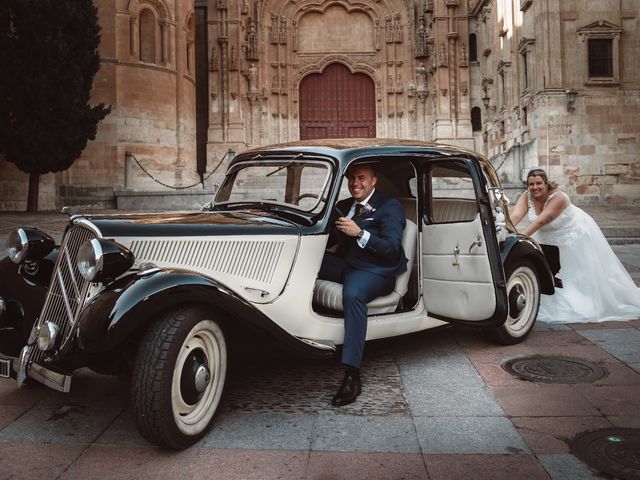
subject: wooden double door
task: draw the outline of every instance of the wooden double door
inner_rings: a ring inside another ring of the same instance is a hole
[[[321,74],[310,74],[301,81],[299,91],[299,105],[300,139],[376,137],[375,97],[375,85],[370,77],[361,73],[352,74],[346,66],[338,63],[328,65]]]

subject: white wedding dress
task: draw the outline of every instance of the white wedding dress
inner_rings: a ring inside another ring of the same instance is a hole
[[[565,193],[558,191],[550,196],[547,202],[555,195],[565,195],[568,205],[556,219],[541,228],[531,236],[540,243],[559,246],[561,269],[557,277],[563,280],[563,288],[557,288],[554,295],[541,295],[541,299],[538,320],[551,323],[588,322],[640,319],[640,290],[613,251],[595,221],[583,210],[570,203]],[[533,222],[538,215],[528,194],[528,219]]]

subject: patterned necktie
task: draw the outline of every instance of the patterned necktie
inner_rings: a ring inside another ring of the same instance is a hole
[[[360,218],[364,213],[365,208],[363,204],[357,203],[355,207],[354,219],[355,218]]]

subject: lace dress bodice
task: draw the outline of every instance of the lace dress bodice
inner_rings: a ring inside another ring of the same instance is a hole
[[[576,217],[576,208],[570,201],[567,195],[561,191],[557,191],[550,195],[545,202],[543,209],[547,206],[550,200],[556,196],[560,195],[565,197],[567,204],[566,208],[561,212],[559,216],[549,223],[545,225],[533,234],[533,238],[542,243],[547,243],[556,245],[560,243],[570,243],[575,236],[581,234],[575,225]],[[527,191],[528,215],[529,222],[535,221],[539,215],[529,193]]]

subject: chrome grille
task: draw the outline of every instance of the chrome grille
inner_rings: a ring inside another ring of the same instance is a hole
[[[65,235],[60,250],[53,273],[49,290],[40,316],[31,333],[30,344],[36,341],[39,327],[46,321],[54,322],[59,327],[59,351],[64,349],[72,333],[76,320],[85,298],[90,284],[80,274],[76,265],[77,254],[81,246],[85,241],[97,237],[93,232],[83,227],[77,225],[70,228]],[[44,357],[44,353],[36,347],[31,349],[30,359],[36,363]]]

